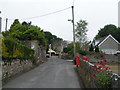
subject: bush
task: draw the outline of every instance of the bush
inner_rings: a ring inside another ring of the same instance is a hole
[[[81,50],[79,50],[79,54],[84,55],[90,54],[89,53],[89,51]]]
[[[107,74],[107,71],[102,71],[96,74],[96,81],[99,85],[101,88],[111,88],[111,79],[110,75]]]
[[[21,44],[22,43],[19,43],[15,40],[9,37],[7,37],[3,39],[2,42],[2,55],[3,59],[30,59],[34,57],[34,50],[27,47],[26,46]]]
[[[95,52],[99,52],[99,47],[97,45],[95,48]]]
[[[90,52],[93,52],[94,50],[94,48],[92,44],[91,45],[89,49]]]

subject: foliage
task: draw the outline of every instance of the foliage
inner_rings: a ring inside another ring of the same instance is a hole
[[[85,39],[87,38],[86,35],[87,35],[86,32],[88,31],[87,27],[88,23],[84,20],[81,20],[78,22],[77,23],[75,31],[76,38],[80,43],[82,48],[82,46],[85,42],[86,43],[87,40]]]
[[[99,52],[99,47],[97,45],[95,48],[95,52]]]
[[[9,31],[2,32],[2,33],[4,37],[3,43],[2,45],[3,49],[2,47],[3,51],[3,57],[4,59],[9,58],[20,58],[22,59],[29,58],[33,57],[34,53],[33,55],[34,51],[32,49],[25,47],[27,46],[22,45],[23,41],[30,40],[38,40],[39,45],[41,46],[45,46],[51,44],[53,45],[51,46],[53,46],[57,45],[53,43],[55,43],[59,44],[57,43],[63,39],[56,37],[58,36],[53,35],[49,32],[44,32],[41,28],[37,26],[31,25],[31,22],[25,22],[25,21],[21,23],[20,23],[18,19],[15,19],[13,23],[10,27]]]
[[[2,55],[2,37],[0,37],[0,59]]]
[[[89,53],[89,51],[81,50],[79,50],[79,54],[84,55],[90,54]]]
[[[100,88],[111,88],[111,79],[110,75],[107,74],[107,71],[102,71],[96,74],[96,79],[97,83],[102,87]]]
[[[40,45],[46,45],[46,42],[45,35],[42,29],[36,26],[32,25],[31,26],[31,22],[28,23],[24,21],[22,24],[20,23],[18,19],[15,19],[12,25],[11,26],[9,31],[7,31],[3,32],[3,36],[6,37],[10,36],[11,37],[15,39],[22,40],[38,40]]]
[[[56,36],[57,35],[53,35],[49,32],[47,31],[43,32],[45,33],[45,36],[48,47],[49,47],[50,43],[51,44],[51,48],[56,51],[60,51],[59,48],[59,47],[62,48],[60,47],[63,40],[61,40],[63,39]]]
[[[119,40],[120,36],[120,28],[118,28],[114,25],[112,24],[108,24],[110,25],[106,25],[102,28],[101,28],[95,38],[96,39],[98,39],[102,37],[108,36],[110,34],[117,40],[120,42],[120,38]]]
[[[63,48],[63,52],[68,53],[68,54],[73,56],[74,55],[73,52],[73,43],[69,43],[71,44],[68,44],[66,48]]]
[[[48,45],[52,43],[53,36],[52,35],[50,32],[43,32],[45,33],[45,37]]]
[[[26,46],[19,43],[15,40],[9,37],[7,37],[3,39],[2,44],[2,54],[3,60],[6,59],[29,59],[34,57],[34,50],[31,49],[27,47]]]
[[[17,25],[20,25],[20,23],[18,19],[15,19],[13,23],[10,27],[10,29],[11,27],[10,32],[13,30],[15,30],[11,28],[13,28]]]
[[[40,28],[36,26],[31,26],[31,28],[29,28],[26,32],[25,31],[22,35],[23,40],[38,40],[40,45],[46,45],[45,35],[43,31],[40,31]]]
[[[75,43],[76,47],[76,53],[78,53],[82,55],[90,54],[89,53],[89,51],[81,50],[80,47],[80,43],[78,42]],[[63,49],[64,52],[69,54],[70,55],[74,56],[73,55],[73,43],[69,43],[71,44],[67,44],[69,45]]]
[[[68,52],[68,48],[66,47],[64,47],[63,50],[64,53],[67,53]]]
[[[92,69],[92,76],[94,79],[96,83],[97,84],[101,87],[99,88],[111,88],[111,75],[112,73],[108,71],[106,71],[110,68],[105,66],[105,65],[107,61],[105,58],[104,60],[99,62],[100,66],[94,65]]]
[[[91,43],[89,50],[90,52],[94,51],[94,48],[92,44]]]

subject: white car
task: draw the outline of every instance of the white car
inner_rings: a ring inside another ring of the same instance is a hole
[[[116,54],[120,54],[120,51],[116,51]]]
[[[46,57],[49,58],[50,56],[50,54],[46,54]]]

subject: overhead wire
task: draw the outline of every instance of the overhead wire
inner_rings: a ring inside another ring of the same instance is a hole
[[[42,15],[31,17],[19,19],[22,20],[26,20],[31,19],[38,18],[50,15],[58,13],[66,10],[71,8],[72,7],[67,7],[69,8],[66,8],[56,11],[48,13]],[[11,20],[15,20],[13,19],[8,19]]]

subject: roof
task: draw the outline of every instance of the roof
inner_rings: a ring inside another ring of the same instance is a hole
[[[120,45],[120,43],[110,34],[105,38],[99,43],[98,42],[98,46],[100,46],[102,44],[110,37],[118,44]]]
[[[105,36],[98,39],[95,39],[92,41],[93,45],[97,46],[108,36]]]

